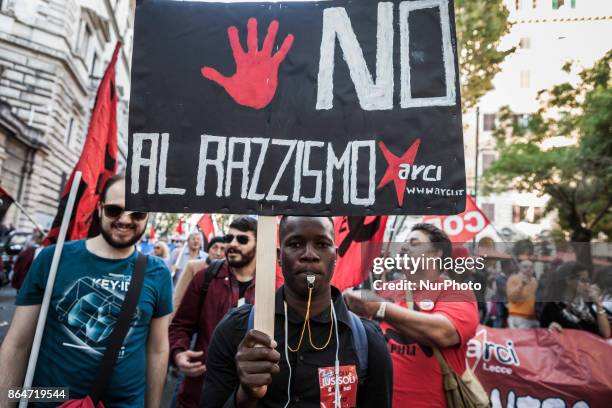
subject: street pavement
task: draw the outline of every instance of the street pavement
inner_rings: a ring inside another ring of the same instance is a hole
[[[0,288],[0,344],[1,344],[8,330],[9,325],[15,308],[14,302],[16,297],[16,290],[8,284]]]

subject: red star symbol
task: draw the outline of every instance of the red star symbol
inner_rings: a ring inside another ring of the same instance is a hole
[[[407,180],[399,178],[400,166],[402,164],[407,164],[412,165],[420,145],[420,139],[417,139],[401,157],[396,156],[388,150],[388,149],[382,141],[378,144],[385,158],[388,163],[388,167],[382,179],[377,187],[378,190],[392,181],[394,182],[399,206],[402,206],[407,182]]]

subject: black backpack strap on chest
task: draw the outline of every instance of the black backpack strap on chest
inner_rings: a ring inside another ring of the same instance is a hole
[[[94,407],[101,400],[110,381],[111,376],[123,344],[123,342],[129,330],[131,321],[136,310],[143,284],[145,272],[147,264],[147,256],[138,252],[138,256],[127,293],[122,304],[119,316],[109,337],[105,352],[101,361],[97,376],[93,385],[90,396],[94,403]]]
[[[199,302],[199,306],[198,310],[201,311],[203,305],[206,297],[209,286],[212,281],[217,275],[221,268],[225,260],[212,260],[211,262],[204,272],[205,275],[203,284],[201,288]]]
[[[366,331],[363,323],[359,317],[354,313],[348,310],[351,322],[351,332],[353,345],[358,361],[358,375],[360,383],[362,383],[366,380],[368,371],[368,351],[369,351]]]

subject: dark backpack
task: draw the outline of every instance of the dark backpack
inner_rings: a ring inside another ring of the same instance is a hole
[[[204,272],[205,274],[204,281],[200,292],[198,312],[199,310],[200,314],[206,297],[209,286],[213,279],[216,277],[224,262],[224,260],[212,260],[209,265]]]
[[[358,364],[357,370],[360,384],[364,382],[367,376],[368,368],[368,345],[366,332],[362,321],[357,315],[348,310],[350,318],[350,323],[352,335],[352,341],[355,352],[357,356]],[[247,332],[254,328],[254,307],[251,307],[249,317],[248,319]]]

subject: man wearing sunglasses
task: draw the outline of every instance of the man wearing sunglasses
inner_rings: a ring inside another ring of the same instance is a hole
[[[125,211],[125,178],[114,175],[105,185],[98,210],[101,234],[91,239],[67,242],[64,246],[53,291],[33,384],[36,387],[68,387],[70,399],[82,398],[91,392],[109,336],[118,318],[122,304],[128,290],[138,255],[135,245],[145,231],[148,213]],[[163,260],[149,255],[144,276],[144,280],[137,307],[102,401],[108,407],[155,407],[159,407],[163,388],[169,352],[167,329],[172,308],[172,285],[169,271]],[[34,261],[17,298],[17,306],[11,326],[0,351],[0,389],[15,388],[22,384],[54,250],[53,245],[43,250]],[[8,406],[3,399],[5,395],[0,395],[0,407]]]
[[[228,234],[224,237],[225,247],[225,260],[217,269],[213,269],[214,263],[196,273],[186,290],[181,303],[172,321],[169,332],[170,338],[171,361],[185,376],[178,397],[178,407],[199,408],[201,390],[206,370],[206,358],[209,342],[216,326],[230,309],[243,304],[254,302],[254,283],[257,221],[254,217],[243,216],[237,218],[230,224]],[[190,351],[190,343],[192,336],[197,333],[197,339],[194,349]]]

